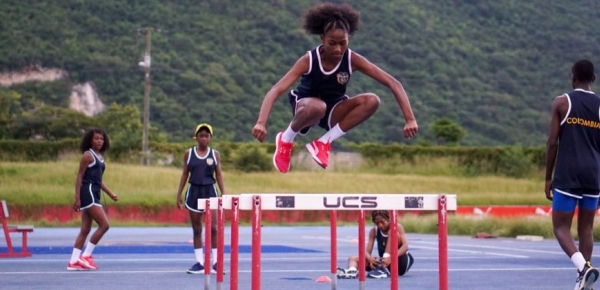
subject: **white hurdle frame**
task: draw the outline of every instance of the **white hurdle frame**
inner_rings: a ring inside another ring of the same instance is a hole
[[[457,211],[457,195],[443,194],[323,194],[319,193],[301,194],[278,193],[258,194],[247,193],[238,196],[226,195],[220,198],[212,198],[208,200],[199,200],[198,208],[208,210],[218,208],[219,245],[217,261],[219,266],[217,270],[217,288],[221,289],[222,282],[224,237],[224,209],[232,210],[231,233],[230,290],[238,290],[238,256],[239,234],[239,210],[252,210],[252,264],[251,268],[252,276],[252,290],[260,290],[261,284],[260,270],[261,266],[261,210],[329,210],[331,215],[331,266],[332,290],[337,290],[337,225],[336,210],[359,210],[359,289],[365,290],[365,210],[390,210],[390,231],[397,231],[397,210],[422,211],[437,211],[438,215],[439,285],[439,290],[448,290],[447,219],[447,211]],[[398,289],[398,275],[391,275],[391,289]],[[398,268],[397,259],[392,259],[391,272],[396,274]],[[391,257],[397,256],[397,247],[391,247]],[[390,236],[392,244],[397,244],[397,235]],[[210,249],[205,253],[205,259],[209,261]],[[204,217],[210,222],[210,213]],[[209,285],[205,282],[205,290],[209,290]],[[287,201],[286,205],[281,201]]]

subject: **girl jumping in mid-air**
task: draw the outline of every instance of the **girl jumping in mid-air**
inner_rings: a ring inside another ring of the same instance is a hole
[[[366,249],[366,269],[369,278],[385,278],[390,276],[391,255],[391,247],[389,243],[390,237],[389,228],[390,230],[390,217],[388,211],[376,210],[371,213],[372,220],[375,225],[370,231],[368,242]],[[403,227],[398,223],[398,232],[394,234],[398,235],[398,275],[402,276],[408,272],[414,261],[413,257],[408,251],[408,242]],[[357,278],[358,272],[359,256],[351,256],[348,260],[348,269],[338,268],[337,277],[343,279],[348,279]],[[376,242],[378,250],[378,255],[372,256],[372,250]]]
[[[323,136],[306,145],[307,150],[315,161],[323,168],[327,168],[330,148],[329,144],[372,116],[378,108],[380,103],[379,97],[372,93],[362,93],[350,98],[346,93],[346,87],[353,72],[359,71],[367,75],[390,89],[398,103],[406,121],[403,132],[405,138],[411,138],[417,133],[418,127],[407,96],[401,83],[393,77],[357,53],[348,48],[349,38],[360,26],[360,14],[348,4],[323,3],[309,10],[304,17],[303,27],[308,33],[320,36],[321,44],[298,59],[291,69],[268,91],[264,98],[257,121],[252,130],[252,135],[261,142],[265,140],[267,133],[266,124],[275,101],[300,78],[300,82],[297,88],[289,92],[288,96],[294,118],[287,128],[276,135],[276,148],[273,158],[274,164],[278,171],[284,173],[289,171],[293,141],[297,134],[306,134],[312,126],[318,125],[328,131]]]

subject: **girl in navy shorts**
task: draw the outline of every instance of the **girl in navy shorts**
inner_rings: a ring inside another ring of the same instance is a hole
[[[102,176],[106,166],[104,158],[102,154],[109,149],[110,145],[109,139],[106,133],[101,129],[92,129],[86,133],[81,142],[80,149],[83,154],[80,163],[75,185],[75,199],[73,205],[73,209],[77,212],[81,212],[81,229],[76,239],[71,258],[67,266],[67,270],[73,271],[84,270],[97,270],[98,268],[92,257],[92,253],[95,247],[104,234],[108,231],[109,227],[108,219],[104,211],[100,202],[100,191],[103,190],[114,201],[118,201],[118,196],[111,191],[102,181]],[[98,227],[91,237],[83,253],[82,250],[84,244],[91,229],[93,220],[97,223]]]
[[[218,196],[215,184],[218,184],[221,195],[225,193],[220,164],[220,155],[218,151],[208,146],[211,140],[213,133],[213,129],[209,124],[203,123],[196,127],[195,134],[193,138],[197,141],[197,145],[187,150],[184,156],[184,161],[182,173],[177,194],[177,206],[181,209],[185,207],[189,211],[193,232],[194,249],[196,261],[191,268],[186,271],[190,274],[198,274],[203,273],[204,267],[203,263],[204,261],[203,243],[201,237],[204,214],[204,210],[198,209],[198,199],[206,199]],[[216,273],[217,241],[217,224],[215,218],[211,226],[211,240],[212,250],[211,254],[212,266],[212,271]],[[185,199],[182,199],[182,193],[187,179],[189,185],[185,195]],[[213,211],[214,217],[217,211]]]

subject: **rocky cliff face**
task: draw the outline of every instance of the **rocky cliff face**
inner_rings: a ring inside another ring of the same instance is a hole
[[[48,68],[44,68],[38,65],[31,65],[26,67],[19,71],[0,72],[0,85],[7,87],[33,81],[44,82],[50,82],[65,79],[69,77],[68,73],[64,70],[60,69]]]
[[[38,65],[31,65],[19,71],[0,72],[0,85],[6,87],[35,81],[40,82],[50,82],[68,79],[69,75],[67,71],[55,68],[45,68]],[[64,96],[69,97],[70,101],[69,108],[82,112],[89,116],[92,116],[101,112],[106,108],[98,96],[95,84],[92,82],[84,82],[86,83],[73,84],[70,96]]]
[[[86,83],[77,84],[72,87],[70,98],[70,103],[69,108],[82,112],[89,116],[95,115],[103,111],[106,107],[99,98],[97,92],[95,84],[92,82],[84,82]]]

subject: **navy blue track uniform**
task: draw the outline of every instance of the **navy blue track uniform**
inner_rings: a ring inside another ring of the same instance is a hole
[[[598,174],[600,171],[600,97],[591,92],[578,89],[564,95],[568,98],[570,104],[569,109],[565,117],[561,122],[561,128],[559,138],[559,145],[553,182],[553,187],[560,188],[579,188],[594,189],[600,191],[600,178]]]
[[[408,251],[406,253],[398,257],[398,275],[401,276],[405,274],[411,267],[414,261],[412,256]],[[385,252],[388,236],[384,234],[376,227],[376,236],[375,240],[377,245],[378,253],[379,257],[382,258]],[[370,271],[372,270],[368,264],[366,271]],[[391,265],[386,268],[390,269]]]
[[[569,100],[569,109],[560,126],[559,144],[552,186],[555,193],[561,194],[580,199],[584,196],[593,198],[598,196],[600,188],[600,97],[593,92],[577,89],[564,95]]]
[[[80,210],[86,209],[94,205],[101,206],[100,199],[100,194],[102,182],[102,176],[104,172],[106,166],[104,160],[100,160],[100,158],[96,155],[94,151],[90,149],[89,151],[94,159],[93,163],[89,164],[86,170],[82,179],[82,183],[80,189]]]
[[[320,121],[318,125],[327,130],[331,129],[330,118],[333,108],[340,102],[349,98],[346,94],[346,87],[352,73],[351,64],[351,50],[347,49],[337,66],[332,71],[324,71],[319,52],[321,45],[308,52],[310,64],[308,72],[303,75],[297,88],[289,93],[288,97],[292,110],[293,114],[295,114],[297,102],[303,98],[311,97],[318,98],[324,101],[327,107],[325,116]],[[301,129],[300,134],[305,135],[310,129],[310,127]]]
[[[206,156],[198,156],[196,147],[192,147],[189,151],[187,162],[189,173],[189,186],[185,198],[185,205],[187,209],[196,212],[203,213],[204,210],[198,210],[198,199],[207,199],[213,197],[217,197],[217,190],[215,186],[216,181],[215,177],[215,173],[217,162],[213,149],[209,147]]]

